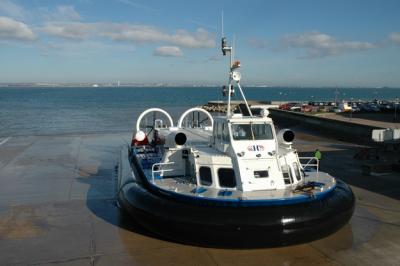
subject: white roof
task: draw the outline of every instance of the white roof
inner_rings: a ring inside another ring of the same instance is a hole
[[[245,116],[241,116],[243,117],[232,117],[228,119],[225,117],[217,117],[214,119],[216,122],[227,121],[227,120],[232,123],[241,123],[260,122],[272,122],[272,119],[268,117],[252,116],[254,117]]]

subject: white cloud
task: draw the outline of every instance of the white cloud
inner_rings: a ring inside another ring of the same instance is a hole
[[[148,42],[155,42],[167,39],[168,38],[168,34],[162,32],[158,29],[152,26],[140,25],[125,24],[111,23],[101,23],[98,28],[99,28],[99,35],[118,41],[125,41]]]
[[[40,48],[41,55],[46,56],[52,54],[69,57],[74,56],[82,58],[83,57],[91,54],[95,54],[100,52],[115,51],[119,51],[126,54],[135,52],[135,47],[124,43],[117,44],[113,43],[107,43],[89,40],[84,40],[79,42],[46,42],[38,44],[39,50]],[[81,52],[84,51],[84,53]]]
[[[0,17],[0,40],[8,40],[27,41],[31,41],[35,39],[35,35],[31,29],[27,25],[23,23],[7,17]]]
[[[15,3],[13,2],[15,1],[7,0],[0,0],[0,13],[2,13],[8,16],[15,18],[22,19],[27,15],[25,10],[20,6]]]
[[[376,45],[369,42],[349,41],[339,41],[329,35],[323,33],[317,32],[306,32],[306,33],[287,35],[281,39],[281,43],[284,47],[289,48],[297,48],[305,50],[305,54],[300,57],[307,58],[311,58],[324,57],[334,55],[338,55],[346,53],[376,48]]]
[[[165,41],[168,41],[174,44],[189,48],[211,48],[215,47],[215,41],[209,33],[204,29],[200,28],[193,34],[192,34],[184,30],[178,30],[176,34],[170,35],[169,35]]]
[[[400,45],[400,32],[394,32],[390,34],[389,37],[390,41],[398,45]]]
[[[76,21],[81,20],[81,18],[80,14],[76,11],[74,6],[68,5],[62,5],[58,6],[54,9],[50,9],[46,7],[43,7],[39,8],[39,12],[43,18],[47,20],[58,21]]]
[[[215,41],[209,33],[205,30],[200,28],[194,33],[190,33],[184,30],[179,30],[173,34],[168,34],[153,26],[139,25],[126,24],[106,23],[102,23],[100,27],[99,34],[103,36],[108,37],[114,40],[121,41],[151,42],[165,42],[188,48],[213,48],[215,45]]]
[[[76,40],[82,40],[87,38],[91,35],[95,33],[96,26],[95,24],[75,22],[65,23],[57,23],[46,23],[41,30],[46,33],[50,35],[67,39]]]
[[[157,56],[170,57],[179,57],[183,56],[183,54],[180,48],[176,46],[162,46],[157,48],[156,48],[153,54],[153,55]]]
[[[215,41],[209,32],[201,28],[199,28],[194,34],[184,30],[178,30],[172,34],[165,32],[158,28],[146,25],[125,24],[119,23],[83,23],[77,22],[73,23],[69,22],[46,23],[42,30],[42,31],[50,35],[70,39],[81,40],[90,36],[97,37],[104,37],[116,41],[149,42],[163,42],[181,47],[192,48],[211,48],[215,47]]]

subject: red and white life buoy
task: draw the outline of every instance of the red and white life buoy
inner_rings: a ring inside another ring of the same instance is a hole
[[[141,131],[136,132],[132,139],[131,146],[137,146],[144,145],[148,145],[149,143],[148,139],[145,133],[145,132]]]

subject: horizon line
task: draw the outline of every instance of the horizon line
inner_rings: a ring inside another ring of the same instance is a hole
[[[29,82],[13,82],[11,83],[0,83],[0,88],[30,88],[28,87],[35,88],[39,87],[54,88],[122,88],[138,88],[142,87],[153,88],[161,88],[159,87],[170,88],[216,88],[222,86],[222,84],[182,84],[160,83],[120,83],[119,85],[116,83],[111,83],[77,82],[55,83]],[[318,86],[314,85],[310,86],[300,85],[267,85],[249,84],[245,84],[244,87],[251,88],[290,88],[325,89],[394,89],[400,89],[400,87],[386,86],[334,86],[324,85]]]

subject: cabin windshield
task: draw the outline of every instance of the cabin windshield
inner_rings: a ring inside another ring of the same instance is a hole
[[[231,128],[232,130],[232,135],[234,140],[269,140],[273,139],[273,135],[271,126],[269,124],[263,123],[250,123],[246,124],[232,124]]]

